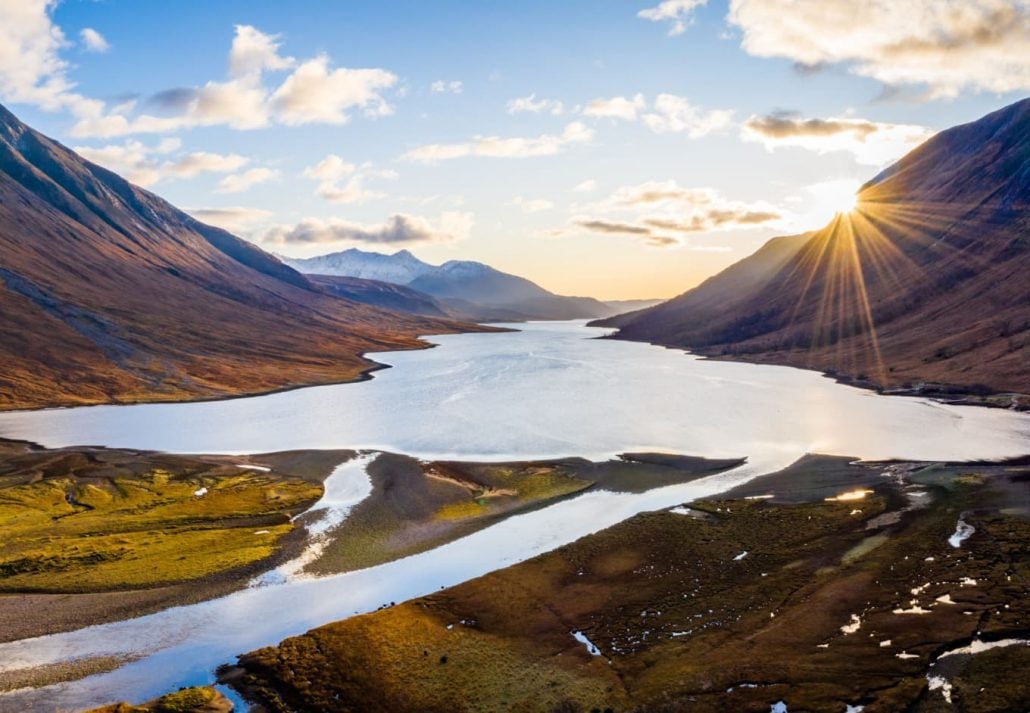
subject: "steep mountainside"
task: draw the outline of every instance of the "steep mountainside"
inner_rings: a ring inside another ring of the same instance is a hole
[[[437,267],[421,261],[404,249],[390,256],[351,248],[341,252],[305,259],[282,259],[303,273],[345,276],[377,280],[405,285],[439,299],[452,314],[479,321],[550,319],[556,320],[604,317],[622,311],[592,298],[557,295],[524,278],[502,272],[480,262],[451,260]]]
[[[856,211],[838,216],[823,229],[808,236],[773,241],[755,254],[667,304],[612,321],[620,337],[686,347],[704,354],[796,365],[834,372],[879,386],[957,385],[970,390],[1030,392],[1027,346],[1030,325],[1030,98],[974,121],[940,133],[863,186]]]
[[[0,322],[0,408],[142,400],[165,400],[260,392],[295,385],[353,379],[373,365],[362,352],[421,346],[415,335],[463,328],[455,323],[386,312],[331,296],[272,256],[222,230],[201,223],[156,197],[32,130],[0,106]]]

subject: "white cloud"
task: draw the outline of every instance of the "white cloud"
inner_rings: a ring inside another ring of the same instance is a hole
[[[240,234],[245,232],[256,225],[266,221],[273,216],[272,211],[261,209],[245,207],[224,207],[222,208],[201,208],[187,209],[187,212],[200,221],[223,229],[233,233]]]
[[[781,113],[764,116],[751,116],[742,126],[742,139],[761,142],[770,150],[780,147],[797,147],[821,153],[844,151],[852,153],[857,162],[868,165],[879,166],[894,161],[933,135],[933,131],[923,126],[874,122],[858,118],[836,117],[826,118],[802,118],[792,114]]]
[[[338,218],[321,219],[309,218],[293,226],[279,226],[269,231],[263,238],[263,242],[271,245],[330,244],[338,243],[388,245],[447,243],[465,239],[469,236],[473,225],[473,214],[465,212],[443,212],[434,222],[424,217],[404,214],[394,214],[381,224],[361,224]]]
[[[70,44],[49,16],[56,4],[51,0],[0,0],[0,98],[7,102],[32,104],[48,111],[68,111],[77,120],[69,133],[78,138],[106,138],[145,133],[163,133],[203,126],[225,126],[240,130],[260,128],[275,122],[291,125],[316,123],[345,124],[355,110],[373,118],[393,112],[383,92],[396,85],[397,76],[382,68],[333,68],[324,54],[302,62],[279,54],[279,38],[246,25],[238,25],[228,56],[227,80],[209,81],[201,86],[172,88],[158,93],[138,111],[134,101],[111,105],[76,93],[68,75],[69,65],[59,55]],[[99,52],[104,38],[88,27],[81,35],[87,48]],[[291,70],[279,84],[267,82],[268,73]],[[148,111],[155,105],[161,105],[161,112]]]
[[[568,146],[590,142],[593,137],[593,131],[578,121],[567,124],[561,135],[545,134],[535,137],[515,137],[477,136],[467,142],[452,144],[430,144],[418,147],[405,153],[401,158],[411,162],[429,163],[471,156],[499,158],[521,158],[553,155],[565,150]]]
[[[785,57],[807,67],[841,64],[855,74],[875,79],[891,87],[924,87],[930,97],[953,97],[966,90],[1000,93],[1030,90],[1030,2],[1023,0],[922,0],[854,2],[850,0],[824,0],[802,3],[791,0],[731,0],[728,20],[743,32],[742,47],[752,55],[764,57]]]
[[[695,8],[706,4],[707,0],[664,0],[656,6],[639,11],[636,16],[655,22],[666,22],[670,24],[668,35],[673,36],[679,35],[684,32],[692,14]]]
[[[517,196],[512,199],[512,204],[518,206],[526,213],[536,213],[549,210],[554,207],[554,203],[548,200],[542,199],[529,199],[522,196]]]
[[[692,249],[723,251],[722,247],[690,246],[686,240],[688,236],[726,231],[780,226],[786,217],[784,211],[764,201],[748,202],[726,198],[718,191],[709,187],[695,188],[680,187],[676,181],[654,181],[622,187],[604,199],[586,207],[583,213],[572,218],[570,226],[562,229],[566,234],[583,233],[624,236],[641,240],[653,247],[686,245]]]
[[[461,94],[463,90],[463,82],[456,80],[449,81],[441,80],[436,80],[431,85],[431,93],[444,93]]]
[[[579,192],[585,193],[594,191],[597,187],[597,181],[593,179],[587,179],[576,185],[573,189],[574,191]]]
[[[655,100],[652,112],[643,115],[642,119],[645,125],[656,133],[685,133],[692,138],[698,138],[723,129],[731,124],[733,112],[729,110],[706,110],[693,106],[685,97],[669,94],[660,94]]]
[[[223,193],[236,193],[245,191],[256,185],[267,182],[279,176],[279,171],[265,167],[256,167],[238,174],[234,174],[224,177],[218,184],[218,192]]]
[[[561,101],[546,99],[536,99],[536,94],[534,93],[525,97],[521,97],[510,100],[507,104],[507,111],[509,114],[524,113],[549,113],[556,116],[561,115],[564,111],[564,105]]]
[[[397,179],[397,173],[391,170],[376,170],[370,162],[359,166],[349,162],[334,154],[329,154],[317,164],[304,169],[303,175],[319,181],[316,194],[331,202],[343,204],[358,204],[385,197],[385,193],[369,189],[365,185],[365,181],[370,178],[389,179]]]
[[[144,187],[148,187],[162,180],[193,177],[203,173],[227,173],[237,170],[249,161],[245,157],[235,154],[220,154],[202,151],[189,153],[166,159],[158,158],[177,152],[182,144],[177,138],[165,139],[152,147],[135,140],[129,140],[120,145],[109,145],[101,147],[75,147],[74,150],[86,159],[118,173],[131,182]]]
[[[91,52],[104,53],[110,49],[110,45],[107,41],[99,32],[92,28],[85,28],[80,31],[80,38],[86,50]]]
[[[264,70],[282,70],[294,66],[295,62],[294,58],[280,56],[278,51],[280,46],[278,35],[271,35],[263,33],[251,26],[237,25],[235,29],[235,35],[229,54],[229,76],[236,78],[259,76]]]
[[[598,117],[604,117],[629,121],[636,120],[638,112],[646,108],[646,102],[642,94],[636,94],[633,98],[628,98],[620,96],[609,98],[600,98],[590,101],[584,108],[582,112],[585,116]]]
[[[271,104],[279,120],[288,125],[300,125],[312,123],[343,124],[349,121],[349,110],[360,107],[367,116],[384,116],[392,113],[392,109],[383,96],[382,91],[395,85],[397,81],[396,75],[384,69],[351,69],[347,68],[329,69],[329,59],[323,55],[299,65],[295,70],[272,95]]]

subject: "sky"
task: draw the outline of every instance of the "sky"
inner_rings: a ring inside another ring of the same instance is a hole
[[[0,101],[32,126],[193,214],[280,254],[303,257],[354,247],[387,253],[406,248],[430,263],[472,258],[529,278],[552,291],[610,299],[670,297],[751,253],[770,237],[819,228],[848,203],[859,185],[936,132],[976,118],[1030,94],[1030,0],[653,0],[285,2],[175,0],[0,0]]]

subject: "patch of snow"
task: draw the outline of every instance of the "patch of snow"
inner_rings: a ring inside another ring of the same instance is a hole
[[[202,497],[209,492],[207,487],[202,487],[193,492],[195,497]]]
[[[861,626],[861,619],[857,614],[852,614],[850,618],[850,623],[847,624],[840,627],[840,630],[843,634],[848,635],[857,632]]]
[[[889,640],[884,640],[879,643],[879,646],[882,648],[890,647],[892,644],[892,640],[888,639]]]
[[[775,703],[771,704],[770,709],[770,713],[788,713],[787,704],[782,700]]]
[[[965,587],[970,586],[974,587],[977,586],[977,580],[973,578],[969,577],[963,577],[960,582],[960,586]]]
[[[270,467],[257,465],[247,464],[236,464],[236,467],[243,469],[254,470],[265,472],[269,472],[272,470]]]
[[[589,640],[583,632],[575,630],[570,632],[576,641],[584,645],[589,653],[594,656],[601,656],[601,651],[594,643]]]
[[[951,692],[952,694],[952,685],[945,678],[938,676],[932,676],[928,674],[927,679],[930,691],[940,690],[946,702],[952,703]]]
[[[1021,645],[1025,646],[1030,645],[1030,640],[1011,638],[987,642],[979,639],[973,640],[969,645],[949,650],[937,657],[938,660],[948,656],[964,654],[977,654],[990,649]]]
[[[905,650],[895,655],[896,657],[903,660],[908,659],[918,658],[918,655],[912,654],[907,653]]]
[[[744,500],[759,500],[770,499],[775,496],[772,494],[765,494],[761,495],[748,496]]]
[[[266,530],[260,530],[253,533],[255,535],[260,535],[269,534],[270,530],[264,529]]]
[[[845,713],[861,713],[864,709],[864,705],[854,705],[846,704]]]
[[[950,594],[945,594],[935,598],[937,602],[945,604],[956,604],[952,599]]]
[[[916,614],[920,615],[927,614],[931,613],[931,611],[923,608],[917,604],[907,609],[894,609],[893,613],[897,615],[910,614]]]
[[[748,551],[744,551],[739,554],[733,557],[734,562],[735,561],[739,561],[746,557],[748,553]]]
[[[955,548],[960,548],[963,542],[971,536],[976,531],[973,527],[960,518],[957,523],[956,530],[948,539],[948,544]]]

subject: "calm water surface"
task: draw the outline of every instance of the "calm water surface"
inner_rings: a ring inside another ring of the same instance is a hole
[[[0,672],[95,655],[123,655],[135,660],[112,672],[46,688],[0,696],[0,711],[73,709],[123,699],[141,701],[183,685],[211,682],[213,668],[243,652],[327,622],[449,586],[549,550],[638,513],[706,497],[786,465],[807,451],[868,458],[957,459],[999,458],[1030,453],[1030,416],[999,410],[944,406],[920,399],[882,396],[836,384],[812,371],[708,361],[649,345],[592,339],[603,332],[574,323],[522,324],[520,333],[434,337],[436,350],[376,355],[377,360],[393,365],[368,382],[305,389],[260,397],[208,403],[87,408],[0,414],[0,435],[34,440],[49,446],[92,444],[191,452],[256,452],[298,448],[379,448],[421,456],[493,459],[579,455],[600,459],[626,450],[652,449],[717,457],[748,456],[748,465],[697,481],[636,494],[595,491],[511,519],[431,551],[365,570],[326,578],[264,577],[261,584],[220,599],[83,630],[0,645]],[[326,486],[344,505],[368,490],[363,460],[339,466]]]

